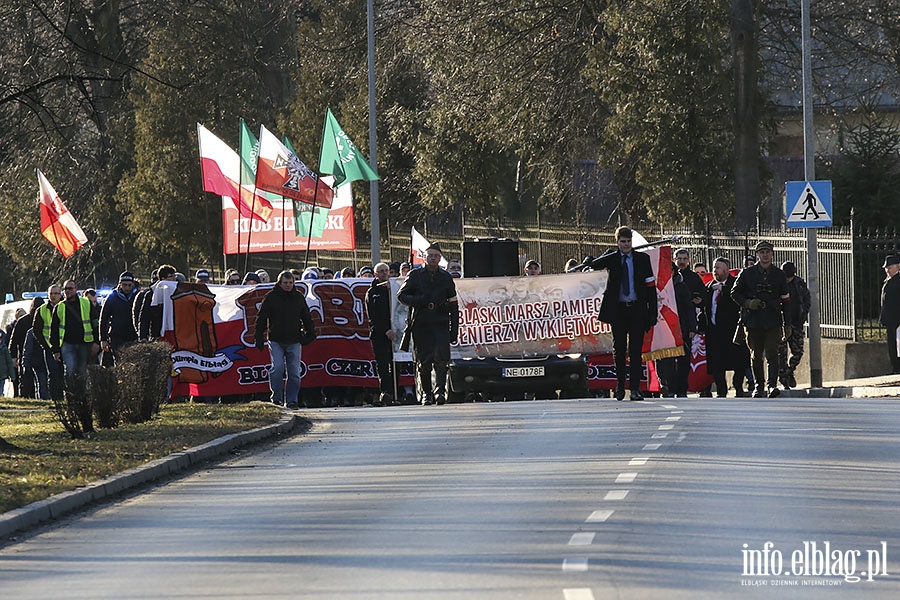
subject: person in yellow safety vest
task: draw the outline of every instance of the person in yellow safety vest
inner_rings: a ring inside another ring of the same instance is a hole
[[[62,291],[59,285],[54,284],[48,287],[48,302],[40,306],[35,313],[32,330],[37,342],[42,348],[47,371],[48,384],[51,400],[63,400],[63,370],[62,363],[53,353],[53,348],[51,342],[51,333],[55,310],[62,300]]]
[[[93,305],[88,298],[78,296],[76,283],[70,279],[63,285],[64,300],[57,305],[54,311],[51,332],[51,346],[55,358],[62,360],[66,388],[72,388],[76,377],[85,375],[90,355],[99,351],[98,335],[99,329],[99,308]]]

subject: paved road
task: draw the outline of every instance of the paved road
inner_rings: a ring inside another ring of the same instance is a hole
[[[319,411],[313,431],[255,454],[224,463],[83,516],[0,550],[0,599],[185,598],[445,599],[766,598],[900,598],[900,400],[736,400],[683,399],[640,403],[591,400]],[[829,569],[861,575],[876,558],[887,557],[870,582],[815,575],[826,541]],[[810,574],[771,576],[780,556],[782,570],[809,568]]]

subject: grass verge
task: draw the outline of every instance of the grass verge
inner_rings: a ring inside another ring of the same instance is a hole
[[[113,429],[100,429],[88,439],[73,440],[59,422],[47,401],[24,399],[0,398],[0,437],[17,447],[17,451],[0,450],[0,514],[61,492],[67,491],[158,458],[199,445],[224,435],[270,424],[279,421],[281,411],[273,405],[262,403],[209,405],[191,403],[162,405],[159,414],[147,422],[135,425],[125,424]]]

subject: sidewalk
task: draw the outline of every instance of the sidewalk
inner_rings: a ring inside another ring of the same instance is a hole
[[[26,531],[44,522],[59,518],[96,502],[103,501],[121,493],[156,480],[181,473],[244,446],[290,432],[301,420],[297,413],[285,412],[277,423],[242,432],[226,435],[191,449],[166,456],[71,491],[61,493],[0,515],[0,546],[17,532]]]
[[[797,388],[789,390],[782,390],[781,395],[787,397],[814,398],[863,398],[900,397],[900,374],[832,382],[825,382],[822,388],[810,388],[808,384],[801,384]]]

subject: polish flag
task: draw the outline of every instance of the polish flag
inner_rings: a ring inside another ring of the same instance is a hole
[[[237,153],[218,137],[198,123],[198,138],[203,186],[203,190],[228,198],[232,201],[242,217],[256,219],[266,223],[273,211],[273,206],[265,196],[257,192],[254,181],[242,182],[240,178],[240,159]]]
[[[58,251],[68,258],[79,248],[87,242],[85,234],[51,185],[39,169],[37,173],[39,182],[39,201],[41,213],[41,233]]]
[[[424,267],[427,249],[432,244],[412,226],[411,233],[411,265],[420,265]],[[439,267],[446,269],[448,265],[447,259],[442,256],[439,263]]]
[[[263,126],[261,126],[256,179],[256,186],[260,189],[280,195],[284,197],[325,208],[331,208],[334,196],[334,190],[319,179],[318,175],[308,167],[273,134]]]

